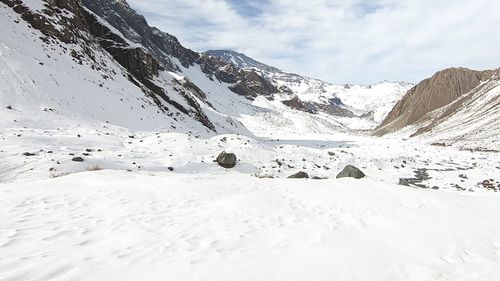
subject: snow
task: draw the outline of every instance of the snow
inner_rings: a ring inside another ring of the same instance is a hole
[[[373,118],[376,123],[380,124],[390,112],[394,106],[406,93],[413,85],[408,83],[385,82],[387,81],[368,86],[356,85],[350,85],[349,87],[345,87],[332,86],[327,89],[333,92],[341,99],[343,103],[361,112],[368,112],[373,111]]]
[[[26,6],[33,10],[41,12],[44,8],[45,10],[45,2],[41,0],[23,0],[22,3]]]
[[[373,129],[379,125],[385,118],[394,106],[414,85],[406,82],[391,82],[385,81],[372,85],[334,85],[317,79],[283,71],[267,65],[257,62],[243,54],[230,51],[218,50],[220,51],[208,51],[209,54],[216,55],[237,66],[255,71],[274,82],[277,87],[285,87],[289,89],[293,92],[293,96],[297,96],[302,101],[330,105],[330,100],[340,98],[341,102],[340,106],[353,112],[361,118],[336,118],[342,125],[349,129],[356,130],[364,130]],[[278,96],[273,97],[279,102],[290,99],[290,95]]]
[[[274,179],[259,179],[234,173],[219,175],[154,174],[119,171],[97,171],[23,184],[5,184],[0,186],[0,218],[2,225],[0,232],[0,280],[182,280],[331,280],[333,276],[338,280],[497,280],[500,275],[500,227],[494,214],[500,211],[500,197],[489,194],[465,194],[424,191],[382,184],[371,179],[326,181]]]
[[[341,97],[346,106],[360,114],[375,107],[374,120],[363,118],[341,118],[324,114],[313,115],[286,107],[281,101],[259,97],[251,101],[230,91],[227,84],[210,80],[197,65],[182,69],[182,73],[163,72],[153,81],[163,87],[171,99],[187,106],[179,91],[182,81],[189,80],[206,93],[209,104],[195,98],[218,131],[210,132],[196,121],[169,106],[170,115],[163,112],[124,76],[125,70],[96,45],[94,49],[97,63],[104,67],[98,71],[85,62],[78,64],[64,49],[79,48],[72,45],[46,45],[39,39],[40,33],[28,27],[16,13],[0,5],[0,127],[0,280],[288,280],[500,280],[500,225],[497,218],[500,207],[499,193],[480,187],[477,183],[489,178],[499,182],[500,157],[498,153],[428,145],[435,135],[409,139],[400,134],[382,138],[371,137],[360,131],[372,128],[408,84],[385,82],[370,86],[333,86],[318,80],[280,80],[293,88],[303,100],[323,102],[335,96]],[[487,119],[478,118],[486,104],[498,97],[499,88],[492,82],[486,94],[473,99],[469,107],[457,113],[458,118],[448,120],[433,132],[450,138],[460,120],[467,120],[473,135],[480,127],[491,128],[499,113],[493,110]],[[418,169],[426,169],[430,178],[423,181],[424,189],[398,185],[399,179],[412,177]],[[233,169],[223,169],[213,161],[221,151],[235,152],[239,164]],[[336,179],[336,175],[347,165],[356,165],[368,176],[364,180]],[[286,179],[299,170],[324,180]],[[478,138],[493,143],[494,129],[490,135],[478,134]],[[82,157],[84,162],[71,161],[74,156]]]

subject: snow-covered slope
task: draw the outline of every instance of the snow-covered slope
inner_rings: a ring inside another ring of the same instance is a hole
[[[499,278],[500,225],[495,214],[500,213],[500,197],[493,194],[467,194],[428,192],[381,184],[369,179],[358,181],[342,180],[326,185],[319,181],[313,182],[249,178],[243,180],[240,176],[133,174],[122,171],[96,171],[33,183],[0,185],[0,221],[0,280],[83,280],[135,281],[140,280],[226,281],[235,280],[317,281],[338,280],[362,281],[366,280],[409,281],[433,280],[454,281],[493,281]]]
[[[155,60],[141,49],[131,45],[121,38],[119,32],[111,28],[104,22],[78,5],[67,7],[73,9],[71,13],[79,13],[79,17],[68,17],[54,6],[47,6],[46,12],[38,12],[27,3],[15,5],[13,9],[1,2],[0,7],[1,19],[0,61],[1,73],[3,82],[0,86],[0,103],[3,109],[9,106],[10,110],[2,111],[2,122],[12,121],[11,117],[30,119],[39,124],[48,125],[54,118],[63,119],[67,118],[92,122],[106,122],[130,128],[155,130],[174,127],[181,131],[195,130],[204,133],[215,129],[200,107],[203,98],[197,96],[197,92],[177,80],[176,76],[161,70],[155,64]],[[41,27],[37,25],[38,21],[45,23]],[[86,28],[92,22],[92,29]]]
[[[218,57],[228,62],[243,68],[253,70],[270,79],[279,89],[283,89],[285,93],[276,97],[278,99],[284,101],[296,97],[302,102],[317,110],[344,117],[355,117],[348,126],[352,128],[358,128],[370,129],[380,124],[394,106],[405,94],[413,85],[405,82],[389,82],[385,81],[374,85],[334,85],[317,79],[283,71],[276,68],[257,61],[241,53],[229,50],[213,50],[205,52],[210,55]],[[366,125],[356,127],[355,123],[361,123]]]
[[[390,82],[384,81],[373,85],[354,85],[334,86],[334,85],[327,87],[327,91],[332,92],[341,99],[343,103],[349,106],[359,112],[362,112],[365,116],[373,118],[374,123],[381,123],[393,107],[406,93],[414,84],[403,82]]]
[[[3,85],[0,100],[2,107],[11,107],[29,117],[37,116],[40,109],[50,109],[48,119],[54,114],[60,117],[74,117],[139,129],[170,129],[181,132],[193,131],[204,134],[225,133],[232,132],[253,135],[245,126],[265,128],[264,136],[270,132],[325,133],[373,128],[378,123],[362,110],[345,104],[332,93],[325,90],[330,85],[319,80],[281,72],[271,67],[254,68],[259,64],[253,63],[254,70],[238,68],[219,59],[196,53],[183,47],[173,36],[148,26],[144,18],[131,9],[125,2],[113,2],[97,0],[84,0],[85,8],[78,2],[63,1],[57,4],[17,3],[6,1],[9,5],[2,4],[3,35],[12,34],[3,39],[2,63],[5,70],[2,74],[7,83]],[[64,8],[79,16],[71,18],[55,8]]]

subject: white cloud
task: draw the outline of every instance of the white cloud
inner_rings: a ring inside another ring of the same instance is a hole
[[[269,0],[261,6],[261,12],[255,16],[242,15],[235,7],[235,3],[249,0],[163,0],[129,0],[130,4],[144,14],[151,24],[178,37],[183,44],[198,51],[210,49],[232,49],[241,51],[254,58],[280,68],[337,83],[371,83],[383,80],[397,81],[401,80],[417,82],[443,68],[454,66],[462,66],[480,69],[500,67],[500,37],[497,33],[500,22],[500,0],[346,0],[310,0],[306,1],[284,0]]]

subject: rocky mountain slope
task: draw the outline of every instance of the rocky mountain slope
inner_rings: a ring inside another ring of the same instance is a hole
[[[334,132],[374,128],[379,122],[358,102],[344,103],[338,96],[347,86],[338,88],[319,80],[283,72],[245,57],[246,67],[242,67],[217,56],[198,53],[183,47],[175,37],[148,25],[144,17],[135,12],[125,1],[85,0],[35,1],[1,0],[2,26],[2,40],[2,75],[6,82],[1,89],[0,101],[3,108],[15,108],[2,114],[16,118],[38,115],[39,109],[50,109],[48,119],[54,114],[61,119],[71,116],[99,122],[108,122],[125,127],[142,129],[161,128],[183,132],[192,131],[205,134],[232,132],[250,135],[249,127],[267,136],[277,131],[290,132]],[[395,85],[380,93],[389,97],[402,96],[404,86]],[[394,102],[395,98],[389,98],[387,104]]]
[[[408,133],[412,136],[421,136],[428,140],[443,144],[457,144],[464,148],[487,149],[500,150],[500,145],[498,139],[500,132],[500,87],[499,70],[476,71],[463,68],[451,68],[437,73],[432,77],[423,81],[410,90],[401,101],[400,100],[375,132],[379,135],[400,131]]]

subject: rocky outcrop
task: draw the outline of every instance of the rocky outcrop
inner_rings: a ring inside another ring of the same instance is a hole
[[[202,54],[200,58],[197,61],[203,72],[213,80],[215,79],[225,83],[231,84],[230,89],[234,92],[247,98],[252,99],[260,95],[265,96],[270,96],[276,93],[280,93],[281,91],[267,79],[254,71],[250,70],[244,70],[230,63],[225,62],[223,59],[216,57],[210,56],[207,54]]]
[[[350,178],[360,179],[365,177],[365,175],[361,170],[354,166],[350,165],[348,165],[335,177],[337,178],[341,178],[352,177]]]
[[[317,113],[317,109],[314,105],[310,103],[304,102],[297,97],[299,96],[295,96],[291,98],[293,99],[287,100],[281,102],[289,107],[302,111],[314,114],[315,113]]]
[[[320,103],[315,103],[315,106],[320,110],[326,113],[334,116],[338,116],[352,118],[356,117],[356,116],[351,110],[347,109],[340,99],[340,98],[336,97],[338,98],[333,98],[329,99],[328,104]]]
[[[309,175],[305,172],[301,171],[299,172],[298,172],[294,174],[289,176],[288,178],[292,179],[309,178]]]
[[[174,71],[180,71],[179,67],[168,57],[172,56],[178,59],[184,67],[188,67],[194,64],[198,58],[199,54],[182,46],[177,38],[156,28],[149,26],[145,18],[132,9],[126,1],[92,0],[82,0],[83,5],[106,21],[122,33],[125,38],[133,42],[143,46],[156,58],[162,63],[165,68]]]
[[[451,103],[480,85],[481,82],[491,78],[493,71],[478,71],[462,68],[451,68],[439,72],[430,78],[421,82],[411,89],[395,106],[379,127],[375,131],[375,135],[382,135],[399,130],[407,126],[415,124],[423,117],[430,112],[443,107]]]
[[[204,53],[211,56],[218,57],[229,63],[231,63],[242,69],[257,69],[264,72],[281,72],[281,70],[255,60],[249,57],[242,53],[230,50],[209,50]]]
[[[237,158],[235,154],[223,152],[219,154],[216,161],[217,161],[220,166],[226,168],[233,168],[235,167],[237,162]]]

